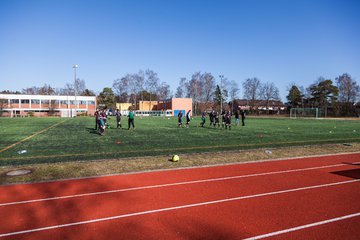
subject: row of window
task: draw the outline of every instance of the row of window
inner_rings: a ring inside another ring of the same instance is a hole
[[[44,100],[30,99],[32,100],[26,99],[20,99],[22,100],[16,99],[10,99],[10,104],[18,104],[20,100],[21,104],[29,104],[31,101],[31,104],[40,104],[41,101],[41,104],[49,104],[50,102],[55,105],[58,104],[68,104],[68,102],[70,102],[69,104],[74,105],[76,101],[72,100],[68,101],[69,100]],[[86,101],[77,100],[78,104],[82,105],[86,105]],[[95,101],[88,101],[88,105],[95,105]]]

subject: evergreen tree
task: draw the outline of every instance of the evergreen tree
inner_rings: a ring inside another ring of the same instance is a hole
[[[293,108],[294,108],[298,107],[302,105],[302,99],[304,95],[302,93],[296,85],[293,85],[289,91],[289,95],[286,97],[288,101],[288,104]]]
[[[115,99],[115,95],[112,89],[107,87],[105,87],[102,92],[101,91],[98,97],[98,100],[99,104],[103,104],[104,105],[108,108],[115,108],[116,104]]]

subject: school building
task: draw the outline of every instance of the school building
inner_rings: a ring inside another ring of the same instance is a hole
[[[123,103],[117,103],[117,108],[122,111],[122,114],[127,114],[129,108],[135,109],[135,115],[148,116],[177,116],[180,111],[182,111],[184,117],[188,110],[192,110],[192,98],[171,98],[166,100],[154,101],[141,101],[137,102],[135,107],[132,105],[127,105]],[[124,109],[124,107],[127,108],[128,109]],[[192,111],[191,114],[192,116]]]
[[[42,117],[49,116],[70,117],[74,117],[81,114],[88,115],[94,115],[96,107],[96,96],[66,96],[44,95],[33,95],[11,94],[0,94],[0,106],[1,116],[6,117],[22,117],[31,116]]]

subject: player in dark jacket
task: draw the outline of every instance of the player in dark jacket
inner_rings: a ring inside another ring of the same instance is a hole
[[[118,108],[117,110],[116,108],[115,116],[116,114],[117,128],[121,127],[120,128],[122,127],[121,122],[121,113]]]
[[[214,122],[214,111],[212,111],[209,113],[210,125],[208,126],[212,126]]]
[[[235,125],[237,126],[239,123],[239,118],[240,114],[239,110],[236,110],[234,116],[235,114]]]
[[[94,115],[95,117],[95,130],[97,130],[98,129],[99,119],[100,114],[98,109],[97,108]]]
[[[189,125],[191,119],[190,114],[191,110],[187,110],[189,111],[186,113],[186,126],[188,129]]]
[[[241,114],[240,112],[242,119],[242,126],[245,126],[245,111],[243,110],[241,110]]]
[[[178,126],[181,128],[183,126],[182,119],[183,115],[182,111],[179,111],[178,116]]]
[[[226,124],[226,118],[225,117],[226,113],[224,109],[221,114],[222,118],[222,127],[223,129]]]
[[[217,124],[219,128],[220,127],[219,118],[219,113],[217,112],[216,111],[215,116],[214,126],[215,128]]]
[[[206,121],[206,113],[204,112],[203,111],[201,119],[202,121],[200,125],[202,126],[200,127],[204,127],[204,125]]]
[[[226,130],[228,126],[230,131],[231,129],[231,115],[230,111],[227,111],[225,115],[225,128]]]

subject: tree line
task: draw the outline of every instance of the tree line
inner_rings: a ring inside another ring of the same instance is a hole
[[[138,101],[153,101],[171,98],[171,97],[182,98],[193,98],[194,112],[199,114],[200,106],[206,109],[213,108],[219,108],[221,103],[230,106],[233,101],[239,98],[240,88],[238,82],[234,80],[230,80],[223,76],[215,77],[212,73],[196,71],[189,78],[185,77],[180,78],[179,83],[174,94],[170,89],[170,85],[160,79],[157,73],[152,70],[149,69],[145,70],[140,70],[136,73],[129,73],[121,77],[114,80],[112,87],[105,87],[97,96],[98,102],[111,108],[115,108],[116,102],[123,102],[132,103],[136,105]],[[287,104],[288,108],[313,108],[315,107],[324,109],[325,115],[342,116],[352,116],[358,114],[356,102],[359,95],[360,89],[356,81],[349,74],[345,73],[335,79],[335,84],[331,79],[327,79],[320,77],[312,84],[306,88],[293,83],[288,87]],[[251,109],[255,106],[256,101],[261,100],[269,106],[270,101],[280,101],[279,91],[273,82],[263,82],[259,79],[255,77],[245,79],[241,84],[242,87],[243,99],[247,100]],[[2,93],[15,93],[30,94],[53,95],[69,95],[96,96],[95,92],[87,88],[84,80],[76,79],[75,83],[68,83],[62,88],[56,89],[46,84],[41,87],[30,87],[24,89],[20,92],[2,91]]]
[[[330,115],[333,116],[359,116],[360,110],[359,112],[360,105],[357,101],[360,93],[360,88],[356,81],[347,72],[335,78],[335,83],[331,79],[327,79],[320,77],[306,89],[293,83],[289,88],[289,94],[287,95],[288,105],[291,108],[318,108],[323,109],[325,117]]]

